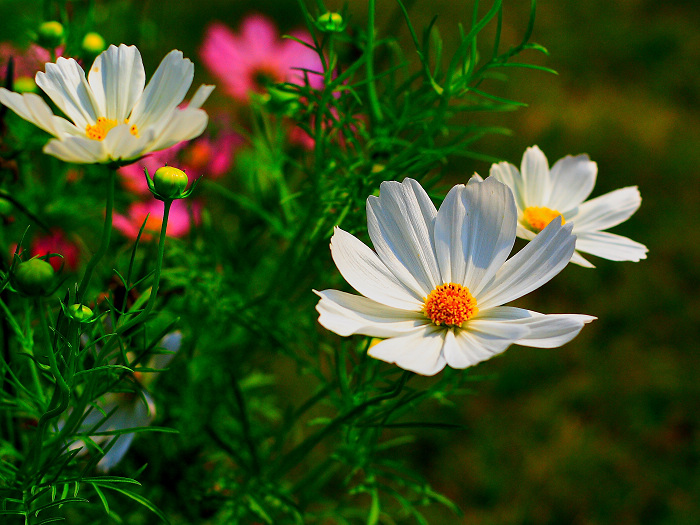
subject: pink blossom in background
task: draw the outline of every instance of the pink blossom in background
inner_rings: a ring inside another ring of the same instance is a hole
[[[200,53],[203,62],[220,82],[226,92],[241,102],[248,102],[251,92],[261,93],[267,83],[291,82],[300,85],[305,84],[305,73],[293,68],[301,68],[322,73],[323,69],[321,61],[317,53],[296,41],[289,39],[282,39],[272,21],[262,15],[251,15],[244,19],[238,33],[234,33],[224,24],[217,22],[211,24],[206,31]],[[309,74],[308,78],[311,85],[319,89],[323,84],[322,74]],[[289,34],[309,44],[313,41],[306,31],[296,31]]]
[[[228,172],[232,165],[236,151],[244,144],[243,138],[236,133],[228,132],[223,132],[215,139],[203,136],[192,142],[181,154],[183,170],[191,177],[195,179],[203,175],[213,179],[218,178]]]
[[[136,202],[130,205],[126,216],[115,212],[112,225],[126,237],[133,240],[137,237],[142,224],[146,221],[146,225],[141,239],[145,241],[157,239],[161,228],[164,209],[164,202],[154,199],[144,202]],[[169,237],[182,237],[188,233],[192,224],[192,217],[197,224],[200,216],[200,208],[197,203],[193,203],[191,212],[184,198],[173,201],[170,211],[166,233]]]
[[[44,256],[51,253],[57,253],[63,255],[63,260],[59,257],[51,257],[48,261],[57,272],[63,263],[65,269],[72,271],[77,270],[80,260],[80,251],[76,243],[67,238],[63,232],[59,230],[53,230],[51,234],[35,238],[30,247],[30,253],[32,257],[37,256]]]
[[[43,71],[45,63],[52,61],[51,56],[49,51],[35,44],[31,44],[26,50],[19,49],[9,42],[2,42],[0,45],[0,77],[3,81],[7,72],[7,68],[10,57],[14,57],[14,61],[15,79],[23,77],[33,78],[38,71]],[[56,54],[60,57],[60,52]]]
[[[145,196],[150,194],[144,174],[145,167],[152,178],[156,170],[166,164],[183,170],[188,176],[190,184],[202,175],[214,179],[223,175],[231,168],[236,151],[244,144],[243,138],[238,134],[231,132],[221,132],[217,138],[213,139],[208,136],[202,136],[192,141],[179,143],[171,147],[147,156],[132,164],[119,168],[118,172],[121,176],[121,185],[132,194]]]

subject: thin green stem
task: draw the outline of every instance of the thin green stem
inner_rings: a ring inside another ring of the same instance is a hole
[[[109,167],[109,178],[107,186],[107,193],[105,214],[105,218],[100,246],[88,263],[86,268],[85,273],[79,286],[76,299],[81,305],[93,274],[94,269],[107,252],[110,243],[112,228],[112,221],[114,198],[114,188],[115,184],[116,170]]]
[[[380,123],[383,119],[383,114],[380,106],[376,89],[374,70],[374,57],[375,43],[374,39],[375,27],[375,0],[369,0],[367,34],[367,40],[365,54],[365,64],[368,80],[367,89],[370,108],[372,114],[372,118],[375,123]]]
[[[164,201],[164,209],[163,218],[159,240],[158,253],[154,275],[154,280],[149,298],[145,308],[135,317],[117,328],[115,335],[124,333],[129,329],[135,326],[149,315],[155,304],[157,293],[159,288],[162,266],[167,229],[167,225],[171,206],[173,200]]]

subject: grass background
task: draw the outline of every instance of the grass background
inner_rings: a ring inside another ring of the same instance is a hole
[[[544,312],[576,312],[598,316],[571,344],[553,350],[512,347],[504,356],[483,363],[469,373],[486,377],[454,407],[430,414],[432,420],[456,420],[468,426],[466,431],[424,431],[406,454],[434,485],[457,502],[466,514],[459,519],[438,509],[429,511],[430,523],[525,524],[696,524],[700,514],[699,433],[700,417],[700,299],[700,186],[697,181],[700,161],[700,12],[692,1],[539,1],[533,40],[551,50],[548,58],[533,53],[525,58],[558,71],[558,76],[536,71],[512,70],[508,82],[490,86],[495,94],[527,102],[530,107],[503,115],[486,115],[485,121],[510,127],[514,134],[484,139],[479,149],[519,165],[524,148],[537,143],[552,162],[567,154],[587,153],[598,163],[599,174],[594,196],[625,186],[638,185],[643,198],[642,207],[630,221],[612,230],[649,246],[649,258],[639,263],[618,263],[597,259],[597,270],[572,267],[518,304]],[[289,0],[167,2],[119,1],[97,3],[109,17],[96,20],[96,28],[111,42],[136,43],[143,47],[147,71],[152,71],[162,53],[176,47],[194,59],[207,23],[218,19],[236,28],[243,15],[254,10],[276,19],[282,30],[291,30],[301,21],[296,2]],[[415,25],[420,28],[435,14],[447,49],[454,49],[458,19],[468,25],[472,3],[454,0],[417,0],[411,9]],[[529,2],[505,1],[504,41],[514,44],[525,29]],[[489,163],[460,159],[450,161],[446,175],[451,182],[465,182],[474,171],[487,175]],[[377,0],[379,32],[397,8],[392,0]],[[7,35],[13,32],[12,16],[19,2],[0,2]],[[365,20],[366,2],[351,0],[349,9],[354,21]],[[206,78],[200,66],[195,85]],[[25,5],[23,17],[33,16]]]

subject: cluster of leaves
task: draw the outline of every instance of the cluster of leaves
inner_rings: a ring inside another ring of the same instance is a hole
[[[317,19],[327,10],[320,0],[314,8],[298,2],[314,42],[307,45],[320,55],[325,70],[306,73],[325,77],[322,89],[283,83],[273,88],[290,97],[255,98],[252,103],[248,162],[238,163],[238,179],[228,184],[204,180],[202,187],[210,197],[200,227],[188,238],[154,246],[125,246],[108,252],[100,265],[89,263],[78,285],[62,298],[29,300],[8,289],[10,267],[3,266],[2,440],[0,444],[0,516],[21,516],[27,524],[49,523],[69,517],[77,523],[106,513],[118,522],[137,523],[144,506],[168,522],[352,523],[410,519],[425,524],[420,507],[436,503],[459,509],[401,461],[390,459],[391,451],[411,441],[410,429],[453,428],[450,424],[412,420],[410,415],[420,403],[445,403],[466,391],[469,373],[446,371],[429,383],[367,357],[367,339],[342,340],[322,333],[316,326],[311,289],[341,283],[331,268],[327,248],[332,228],[341,223],[346,230],[364,232],[364,201],[385,181],[411,176],[434,186],[443,162],[452,154],[483,158],[472,146],[482,135],[504,130],[465,122],[465,113],[512,110],[521,104],[488,93],[482,85],[498,67],[537,67],[511,61],[525,49],[544,49],[530,42],[535,3],[521,43],[501,51],[502,1],[496,0],[484,14],[475,0],[473,18],[453,52],[444,49],[433,21],[419,37],[409,18],[410,6],[396,0],[397,20],[405,22],[415,47],[405,52],[396,38],[375,29],[375,0],[370,0],[367,26],[348,25],[341,32],[323,30]],[[80,184],[66,185],[66,169],[53,159],[35,158],[37,139],[22,122],[13,121],[11,146],[2,157],[16,161],[20,174],[10,197],[19,215],[39,228],[57,207],[96,243],[104,205],[95,195],[103,194],[106,177],[93,167],[85,168]],[[185,335],[181,356],[160,379],[156,396],[161,426],[99,431],[115,414],[108,411],[89,429],[84,422],[107,392],[144,397],[134,373],[155,373],[147,364],[162,337],[177,326]],[[127,458],[128,477],[94,475],[95,467],[117,440],[97,441],[93,437],[152,431]],[[313,150],[290,149],[280,138],[280,131],[290,120],[313,140]],[[64,315],[66,304],[95,304],[95,322],[81,323]],[[497,26],[487,59],[483,59],[476,42],[488,24]],[[78,215],[71,205],[79,199],[88,211]],[[69,445],[84,441],[87,455]],[[157,311],[153,309],[160,278]],[[88,299],[107,292],[102,301]]]

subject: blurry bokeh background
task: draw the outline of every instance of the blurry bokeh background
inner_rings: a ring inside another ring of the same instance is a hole
[[[558,70],[559,76],[537,71],[511,69],[508,81],[491,84],[491,92],[530,105],[513,113],[476,117],[512,129],[512,136],[493,136],[480,142],[479,150],[518,165],[525,148],[537,143],[552,163],[567,154],[588,153],[600,169],[593,197],[623,186],[639,185],[643,199],[641,209],[626,223],[612,230],[649,246],[649,258],[639,263],[618,263],[596,259],[597,270],[573,267],[519,303],[545,313],[566,312],[592,314],[599,318],[566,347],[552,350],[512,347],[504,356],[483,363],[469,373],[484,377],[455,406],[429,415],[434,420],[458,421],[468,428],[462,431],[423,430],[416,445],[406,448],[406,455],[436,488],[454,499],[465,512],[460,519],[439,508],[427,512],[431,523],[510,524],[696,524],[700,515],[700,297],[700,11],[693,1],[610,0],[546,0],[539,2],[533,39],[551,51],[549,58],[531,51],[524,59]],[[235,28],[244,15],[256,10],[276,20],[282,32],[294,29],[301,21],[297,2],[286,0],[108,1],[110,18],[94,21],[108,43],[136,43],[142,50],[148,72],[163,54],[176,46],[197,63],[197,50],[207,24],[217,19]],[[454,49],[458,20],[468,25],[473,2],[458,0],[417,0],[409,3],[415,26],[423,27],[434,14],[447,50]],[[525,29],[530,2],[521,0],[504,2],[504,45],[516,43]],[[487,175],[489,163],[453,158],[445,173],[447,182],[465,182],[474,171]],[[25,4],[0,2],[3,31],[11,36],[15,12],[31,16]],[[377,0],[379,35],[397,14],[394,0]],[[366,1],[350,0],[349,11],[355,23],[366,19]],[[200,66],[194,85],[209,78]],[[409,47],[404,24],[396,32]],[[329,7],[341,8],[343,2],[326,2]]]

